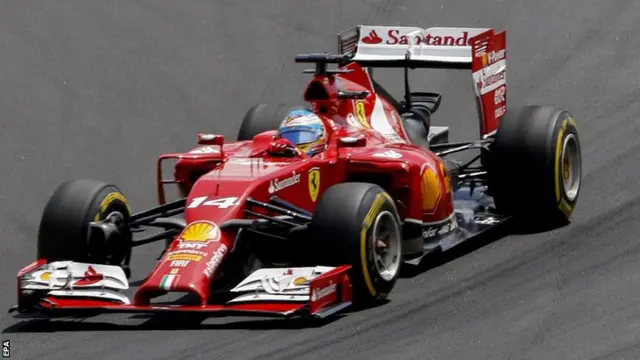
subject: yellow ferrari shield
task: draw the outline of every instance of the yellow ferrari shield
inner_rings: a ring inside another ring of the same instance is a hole
[[[309,170],[308,175],[308,185],[310,197],[313,202],[316,202],[319,193],[320,185],[320,169],[318,168],[313,168]]]
[[[356,114],[359,121],[364,127],[369,128],[369,125],[367,121],[365,107],[363,102],[359,100],[356,104]]]

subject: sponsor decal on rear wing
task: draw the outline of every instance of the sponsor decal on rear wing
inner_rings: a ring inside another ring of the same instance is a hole
[[[379,26],[359,25],[338,34],[339,53],[351,55],[349,61],[356,62],[365,67],[395,67],[418,68],[464,69],[471,70],[473,75],[473,87],[476,98],[480,120],[480,134],[483,139],[494,134],[498,126],[498,122],[506,110],[506,35],[504,31],[496,33],[490,28],[436,27],[426,28],[399,26]]]
[[[339,41],[339,50],[341,54],[354,54],[352,61],[377,61],[381,62],[400,61],[409,61],[417,63],[424,63],[424,66],[437,66],[438,62],[442,66],[448,64],[452,67],[462,67],[471,68],[472,59],[471,42],[473,37],[491,29],[488,28],[470,28],[436,27],[424,29],[418,27],[390,26],[376,26],[360,25],[342,32],[338,35]]]

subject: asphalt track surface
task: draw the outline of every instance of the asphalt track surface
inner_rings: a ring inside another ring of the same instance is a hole
[[[529,103],[558,105],[569,109],[578,121],[583,148],[584,180],[579,206],[571,226],[543,233],[511,235],[465,248],[448,256],[429,259],[428,267],[400,280],[387,305],[355,313],[318,327],[287,321],[234,319],[208,320],[196,326],[116,315],[72,323],[21,322],[2,314],[0,338],[11,340],[12,358],[83,359],[94,358],[303,359],[634,359],[640,357],[640,195],[640,140],[639,23],[640,1],[565,0],[354,1],[176,1],[172,0],[50,1],[4,1],[0,15],[0,209],[0,309],[14,305],[15,274],[20,267],[34,260],[38,221],[46,200],[57,185],[68,178],[89,177],[117,183],[138,210],[154,204],[154,161],[159,153],[189,149],[198,131],[218,131],[234,139],[245,111],[253,104],[271,100],[298,101],[307,78],[293,61],[295,53],[335,50],[336,32],[356,24],[396,24],[425,26],[485,26],[508,30],[510,104]],[[454,141],[477,136],[469,73],[428,72],[413,84],[415,89],[441,91],[446,95],[434,123],[451,125]],[[160,250],[160,243],[134,253],[134,279],[140,279],[151,267]],[[386,72],[378,77],[394,91],[400,90],[400,73]]]

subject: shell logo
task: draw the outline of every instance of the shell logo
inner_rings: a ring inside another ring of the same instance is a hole
[[[220,230],[217,225],[211,222],[205,221],[198,221],[190,224],[187,227],[183,232],[180,237],[180,239],[186,242],[201,242],[218,241],[220,237]]]
[[[421,189],[422,191],[422,210],[426,212],[430,212],[434,210],[441,196],[441,188],[439,182],[438,177],[435,171],[429,166],[425,166],[422,175]]]
[[[440,169],[442,174],[443,174],[445,190],[445,194],[449,194],[451,191],[451,180],[448,172],[445,168],[443,163],[441,161],[440,165]]]

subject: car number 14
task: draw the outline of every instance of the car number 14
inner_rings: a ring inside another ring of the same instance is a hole
[[[201,206],[211,206],[223,209],[229,208],[237,205],[239,197],[230,197],[215,199],[210,200],[206,201],[208,197],[204,196],[202,197],[197,197],[192,199],[190,204],[189,204],[188,208],[195,208]]]

